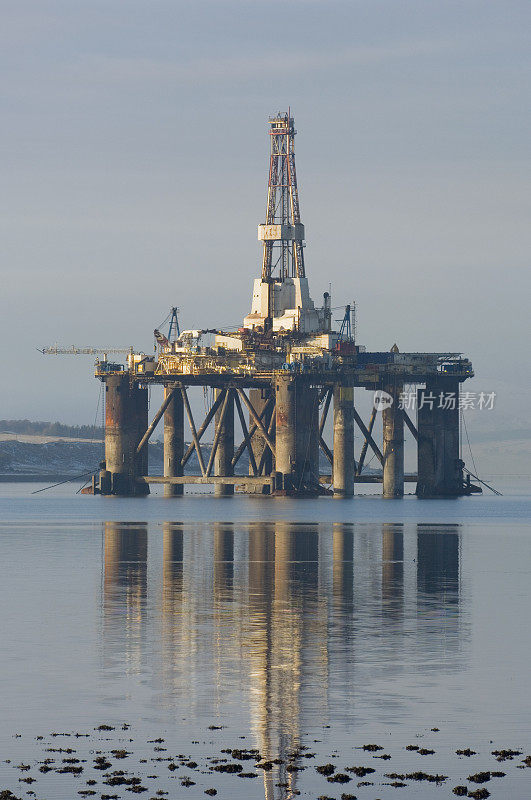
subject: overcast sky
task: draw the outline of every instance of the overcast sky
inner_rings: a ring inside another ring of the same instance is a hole
[[[133,346],[152,351],[152,332],[174,303],[180,307],[183,327],[237,325],[249,310],[252,279],[259,275],[260,253],[255,226],[264,219],[268,149],[267,116],[291,104],[298,132],[296,143],[302,219],[306,226],[306,266],[315,301],[332,282],[333,306],[357,300],[359,341],[371,349],[454,350],[467,352],[476,367],[475,388],[499,392],[498,424],[529,427],[524,388],[529,392],[530,122],[530,55],[531,3],[506,0],[346,0],[240,0],[122,0],[3,0],[0,40],[2,191],[2,265],[0,362],[4,371],[0,418],[56,419],[85,424],[94,419],[99,387],[92,375],[92,358],[42,357],[34,347],[52,343]]]

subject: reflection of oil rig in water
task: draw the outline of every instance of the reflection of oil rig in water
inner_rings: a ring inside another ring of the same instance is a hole
[[[177,718],[192,710],[193,725],[216,714],[220,720],[233,713],[235,692],[241,692],[243,720],[248,718],[260,762],[271,762],[263,771],[264,800],[296,798],[302,767],[309,764],[303,754],[318,729],[332,718],[355,727],[366,711],[367,696],[382,714],[405,712],[408,699],[391,687],[400,687],[404,672],[428,670],[430,675],[453,674],[470,655],[469,626],[462,624],[461,526],[393,523],[299,523],[258,519],[252,522],[215,522],[200,526],[195,522],[162,522],[162,538],[159,524],[103,522],[102,651],[107,666],[127,678],[142,679],[147,670],[159,673],[157,704]],[[238,723],[238,713],[224,735]],[[151,611],[160,602],[160,615]],[[158,656],[152,664],[154,645]]]
[[[293,118],[288,111],[269,119],[271,146],[266,221],[257,228],[263,251],[261,277],[254,281],[251,310],[235,332],[190,330],[179,333],[175,312],[168,337],[155,330],[159,350],[156,357],[130,352],[126,367],[106,360],[97,362],[95,375],[104,382],[106,395],[105,464],[93,483],[94,493],[130,495],[148,494],[150,483],[164,483],[165,495],[181,495],[185,484],[214,484],[216,495],[231,494],[237,484],[251,492],[294,494],[326,492],[321,485],[329,481],[336,496],[352,496],[355,482],[360,481],[367,452],[370,448],[382,466],[383,496],[400,498],[404,490],[404,425],[417,441],[418,457],[417,495],[424,496],[456,496],[476,490],[465,478],[459,452],[459,384],[473,375],[470,361],[454,353],[400,353],[395,345],[390,352],[368,352],[356,343],[349,305],[339,330],[332,330],[331,297],[325,292],[322,308],[311,300],[304,262],[304,227],[301,223],[295,167]],[[387,403],[383,409],[383,445],[381,450],[373,438],[376,408],[366,426],[354,405],[353,387],[384,391]],[[421,386],[430,398],[454,398],[452,402],[424,404],[419,410],[416,425],[398,402],[405,385]],[[164,476],[148,476],[147,441],[164,415]],[[194,386],[214,388],[214,402],[199,426],[195,423],[187,391]],[[164,403],[148,426],[148,387],[156,384],[164,386]],[[200,441],[213,420],[215,431],[208,459],[203,456]],[[323,437],[325,422],[333,400],[333,446],[329,447]],[[234,467],[246,450],[249,458],[249,477],[234,476]],[[184,468],[195,450],[202,475],[184,475]],[[323,451],[331,466],[331,476],[319,475],[319,450]],[[354,426],[361,430],[365,440],[357,460],[354,451]],[[235,448],[235,411],[244,441]],[[185,448],[184,416],[190,425],[192,443]],[[214,336],[210,346],[201,343],[205,333]]]

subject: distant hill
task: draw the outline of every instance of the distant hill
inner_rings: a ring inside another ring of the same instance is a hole
[[[50,441],[35,443],[12,440],[10,441],[0,441],[0,481],[22,480],[43,478],[50,479],[71,477],[98,470],[99,463],[104,457],[104,449],[103,442],[80,441]],[[149,443],[149,472],[153,475],[163,475],[163,443],[155,441]],[[201,475],[196,453],[194,452],[189,461],[186,472],[193,475]],[[236,474],[248,474],[248,460],[244,453],[236,469]],[[209,461],[210,445],[201,446],[205,464]]]
[[[98,470],[100,461],[104,458],[103,428],[85,425],[79,426],[68,426],[60,423],[36,422],[25,420],[0,420],[0,481],[48,478],[70,477]],[[163,443],[159,441],[149,441],[149,474],[161,475],[163,471]],[[247,453],[243,452],[235,470],[237,475],[248,475],[249,465]],[[186,469],[187,474],[201,475],[197,455],[193,452]],[[320,456],[320,474],[330,473],[331,467],[321,451]],[[209,459],[211,444],[205,443],[201,448],[205,465]],[[376,474],[377,471],[368,466],[364,470],[364,474]],[[22,439],[17,442],[17,435]]]
[[[103,439],[103,429],[101,426],[81,425],[70,426],[57,422],[32,421],[25,419],[23,420],[0,420],[0,433],[10,433],[28,435],[35,435],[52,436],[85,439]]]

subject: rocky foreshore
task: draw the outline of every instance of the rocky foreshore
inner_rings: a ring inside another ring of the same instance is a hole
[[[176,732],[158,732],[139,738],[128,723],[115,724],[101,723],[91,730],[49,733],[31,736],[21,761],[21,741],[15,746],[18,753],[14,760],[6,752],[0,768],[0,800],[21,800],[21,794],[49,798],[60,791],[62,796],[96,797],[102,800],[121,800],[123,790],[157,800],[161,798],[214,796],[263,798],[265,789],[257,786],[264,781],[267,796],[285,800],[300,795],[318,800],[352,800],[394,794],[393,790],[423,785],[422,797],[457,796],[481,800],[493,796],[507,797],[499,780],[507,777],[518,777],[517,786],[527,795],[527,780],[531,757],[518,747],[495,748],[492,744],[483,754],[472,749],[446,745],[444,754],[437,755],[438,726],[415,736],[416,740],[429,739],[431,745],[388,741],[385,745],[365,742],[342,742],[343,754],[336,748],[322,751],[322,739],[307,733],[278,752],[263,751],[245,744],[246,735],[228,735],[223,724],[212,724],[188,744],[172,742]],[[260,779],[253,788],[243,792],[237,785],[243,779]],[[13,739],[20,740],[22,735],[14,733]]]

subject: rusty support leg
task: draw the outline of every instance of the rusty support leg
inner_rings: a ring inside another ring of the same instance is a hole
[[[275,459],[279,490],[290,494],[305,493],[317,493],[319,488],[318,464],[319,420],[318,412],[319,408],[317,391],[297,376],[280,374],[275,377],[276,411]]]
[[[216,476],[233,476],[232,460],[234,453],[234,400],[233,396],[234,390],[229,388],[225,390],[226,394],[222,408],[216,412],[216,429],[215,440],[216,448],[214,456],[214,468]],[[215,484],[214,492],[216,496],[226,496],[234,494],[234,485]],[[224,391],[219,389],[215,392],[220,393]]]
[[[393,402],[382,411],[383,431],[383,496],[387,498],[396,498],[403,497],[404,491],[404,424],[403,411],[399,407],[399,400],[403,385],[396,383],[383,388],[393,397]]]
[[[297,485],[297,477],[295,472],[296,462],[296,381],[291,375],[278,375],[275,380],[276,404],[276,436],[275,457],[276,469],[278,480],[281,485],[277,487],[280,491],[292,492]]]
[[[182,461],[184,446],[184,412],[182,394],[170,386],[165,386],[165,399],[171,396],[164,413],[164,477],[178,477],[183,475]],[[164,497],[184,495],[184,486],[172,484],[164,484]]]
[[[105,379],[105,454],[106,468],[100,475],[100,490],[102,494],[112,494],[126,496],[149,494],[149,486],[136,483],[136,478],[147,473],[147,449],[141,454],[136,454],[136,448],[147,426],[148,400],[147,390],[130,383],[129,373],[107,375]]]
[[[334,434],[333,457],[333,483],[334,497],[352,497],[354,493],[354,475],[355,471],[354,450],[354,391],[352,387],[336,385],[334,389]]]

